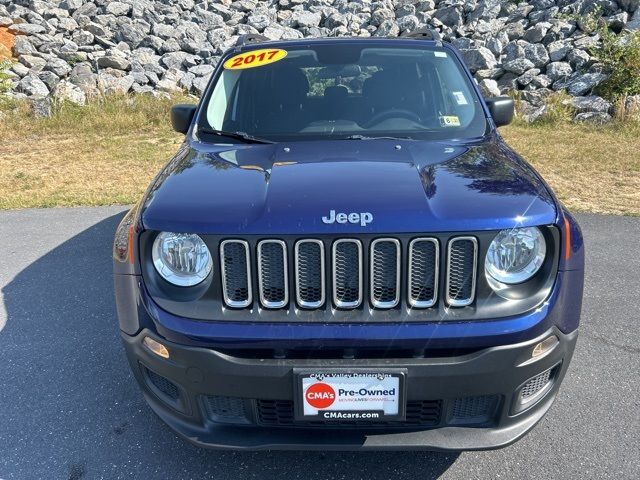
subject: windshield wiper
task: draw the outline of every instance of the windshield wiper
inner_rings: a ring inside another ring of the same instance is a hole
[[[247,143],[264,144],[272,144],[276,142],[265,139],[253,136],[244,132],[236,131],[235,132],[205,128],[199,128],[198,130],[199,134],[201,132],[205,134],[214,135],[232,138],[236,139],[241,140]]]
[[[394,140],[410,140],[413,138],[405,136],[404,137],[384,136],[367,136],[359,134],[355,134],[343,138],[346,140],[375,140],[379,139]]]

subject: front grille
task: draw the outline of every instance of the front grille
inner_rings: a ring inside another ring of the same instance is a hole
[[[220,258],[224,300],[228,306],[238,308],[244,308],[251,304],[252,299],[249,249],[247,242],[239,240],[226,240],[221,243],[220,250]]]
[[[283,308],[288,302],[288,274],[286,245],[283,241],[277,240],[263,240],[258,245],[259,288],[260,294],[260,299],[263,306],[267,308]]]
[[[409,303],[412,307],[419,308],[427,308],[433,306],[437,299],[439,267],[439,245],[437,240],[432,238],[422,238],[413,240],[410,244],[409,249],[409,268],[408,281]]]
[[[295,421],[293,402],[288,400],[256,400],[257,423],[263,426],[299,426],[312,427],[317,426],[321,427],[334,426],[359,426],[371,426],[424,427],[435,426],[439,424],[442,410],[442,400],[408,401],[406,408],[406,417],[404,421],[339,421],[327,423],[322,421]]]
[[[477,240],[473,237],[457,237],[449,241],[447,259],[446,296],[447,303],[452,306],[459,307],[470,305],[474,301],[476,278],[477,254]]]
[[[296,286],[296,295],[298,304],[304,308],[317,308],[323,305],[325,300],[325,269],[324,246],[322,242],[318,240],[301,240],[296,243],[295,250]]]
[[[333,269],[333,297],[335,305],[341,308],[357,308],[362,302],[363,295],[362,274],[362,246],[359,240],[340,239],[334,242],[333,247],[332,261]]]
[[[343,310],[356,309],[362,306],[364,301],[373,308],[381,310],[398,308],[402,298],[412,310],[437,308],[440,302],[450,307],[462,307],[472,304],[475,300],[478,257],[478,241],[472,236],[460,236],[440,240],[434,237],[421,237],[405,241],[394,238],[379,238],[364,242],[358,239],[337,239],[333,240],[301,239],[291,243],[289,252],[288,244],[279,239],[266,239],[257,243],[255,259],[253,264],[250,243],[243,240],[228,239],[219,243],[222,296],[225,305],[234,308],[252,307],[253,298],[257,296],[261,306],[267,309],[288,308],[290,301],[289,291],[293,291],[293,299],[298,307],[307,310],[333,306]],[[441,254],[440,241],[447,245],[446,255]],[[259,295],[252,295],[252,286],[257,285]],[[251,277],[254,271],[258,279]],[[288,269],[291,261],[294,268]]]
[[[398,240],[392,239],[377,239],[372,242],[371,247],[371,253],[370,257],[371,261],[370,269],[371,275],[370,284],[371,302],[374,307],[381,308],[393,308],[398,304],[400,296],[400,244]]]

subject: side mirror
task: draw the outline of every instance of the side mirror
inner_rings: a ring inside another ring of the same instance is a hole
[[[507,96],[492,98],[485,100],[491,115],[497,127],[508,125],[513,120],[514,114],[514,102],[512,98]]]
[[[185,134],[188,132],[190,126],[197,108],[196,105],[186,104],[179,104],[171,107],[171,121],[173,129],[177,132]]]

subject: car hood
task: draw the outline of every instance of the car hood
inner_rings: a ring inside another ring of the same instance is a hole
[[[496,137],[482,144],[466,145],[452,143],[391,140],[313,141],[284,144],[216,145],[187,142],[155,180],[144,201],[142,221],[145,228],[168,231],[228,234],[329,234],[434,232],[487,230],[554,223],[556,217],[555,202],[545,185],[530,167]],[[324,222],[323,217],[331,219],[331,212],[352,214],[353,223]],[[361,222],[364,212],[371,215],[371,222]]]

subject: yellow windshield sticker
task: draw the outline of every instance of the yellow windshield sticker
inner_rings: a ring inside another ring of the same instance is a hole
[[[226,61],[223,65],[225,69],[234,70],[258,67],[279,61],[283,59],[287,56],[287,51],[280,49],[261,49],[250,51],[234,56]]]
[[[441,116],[440,119],[443,126],[447,127],[452,126],[456,126],[454,127],[460,126],[460,121],[458,116]]]

